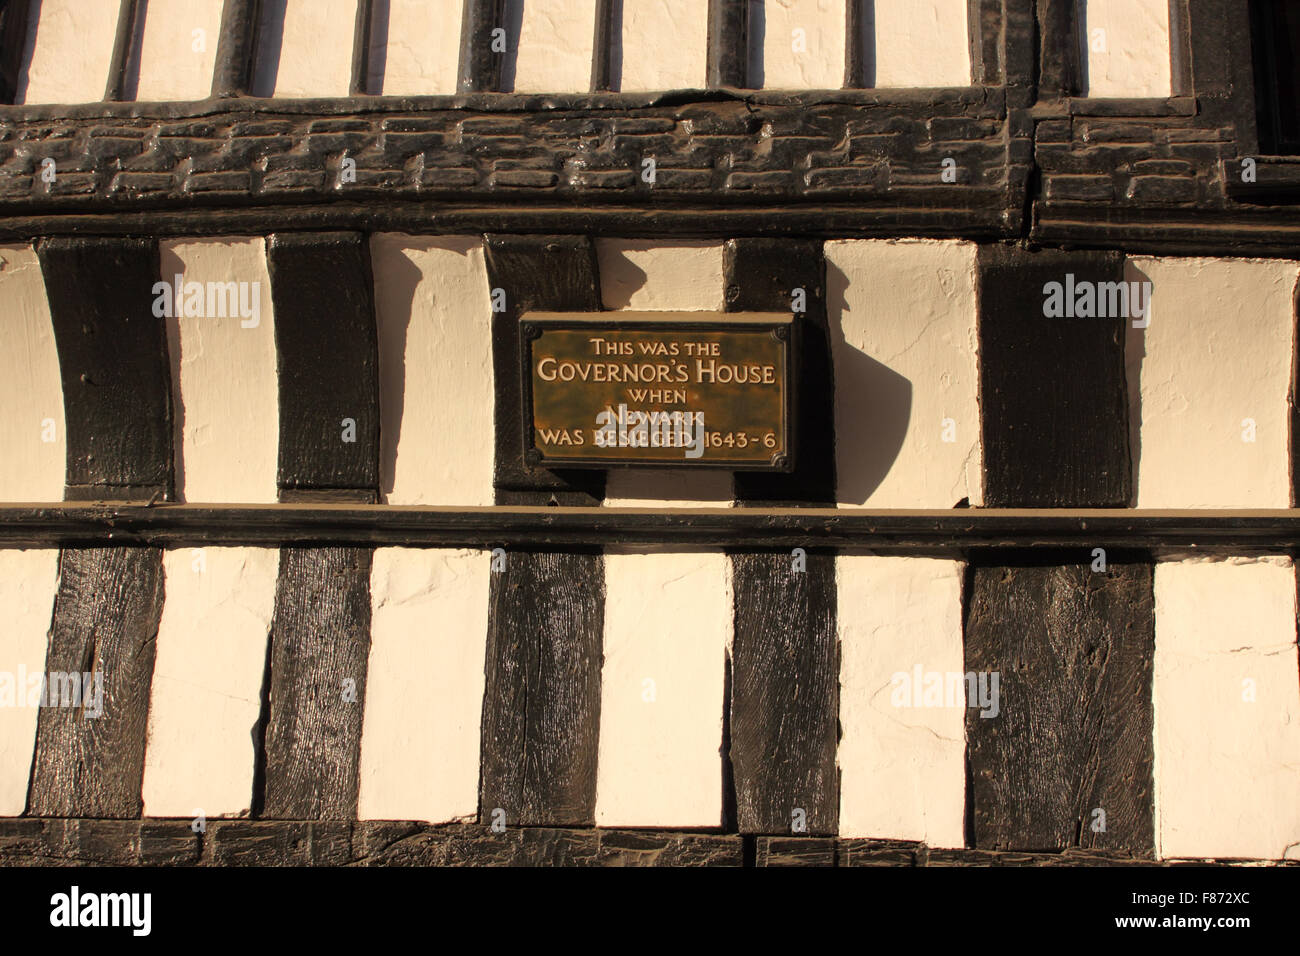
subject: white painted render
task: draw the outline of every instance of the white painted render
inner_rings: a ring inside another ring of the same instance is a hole
[[[844,80],[846,33],[846,6],[843,0],[767,0],[763,5],[751,7],[751,18],[756,10],[762,10],[763,35],[762,42],[762,87],[766,89],[840,89]],[[752,85],[758,85],[756,76]]]
[[[514,90],[518,92],[586,92],[590,87],[593,58],[596,0],[526,0],[523,5],[515,64]]]
[[[166,598],[159,627],[151,696],[142,793],[146,817],[246,816],[251,804],[255,761],[254,730],[261,712],[261,699],[279,563],[278,548],[210,548],[166,550],[163,560]]]
[[[707,78],[707,22],[708,4],[702,0],[624,0],[621,36],[621,77],[619,88],[624,91],[642,91],[705,88]]]
[[[358,818],[443,822],[473,816],[477,811],[481,720],[484,692],[490,556],[482,551],[434,549],[379,548],[374,551],[371,579],[372,624],[360,757]]]
[[[971,74],[966,0],[874,0],[875,32],[874,54],[876,87],[963,87],[971,85]]]
[[[1134,329],[1130,320],[1126,350],[1137,482],[1137,506],[1151,508],[1287,508],[1291,499],[1288,443],[1290,382],[1293,341],[1292,297],[1298,275],[1296,262],[1233,259],[1137,258],[1128,261],[1125,275],[1129,282],[1151,281],[1149,328]]]
[[[0,502],[60,501],[63,497],[66,469],[65,424],[59,362],[42,274],[36,253],[30,245],[0,245],[0,395],[0,449]]]
[[[722,731],[725,661],[731,643],[732,623],[729,561],[719,552],[636,553],[619,550],[605,555],[606,583],[604,647],[595,822],[599,826],[718,826],[722,810]]]
[[[603,304],[609,310],[682,311],[721,311],[725,309],[723,270],[724,243],[702,241],[665,242],[652,240],[597,239],[596,246]]]
[[[290,98],[347,96],[350,88],[357,0],[282,0],[284,10],[281,40],[277,51],[272,43],[260,46],[255,71],[257,89],[269,91],[265,95]]]
[[[31,678],[43,675],[58,579],[59,550],[55,549],[25,550],[0,550],[0,607],[4,610],[5,626],[0,629],[0,817],[15,817],[25,812],[39,708],[31,705]]]
[[[1300,685],[1297,680],[1296,577],[1290,558],[1234,558],[1225,560],[1193,559],[1157,563],[1155,570],[1154,747],[1155,804],[1158,850],[1161,858],[1300,858]]]
[[[20,72],[16,102],[29,104],[98,102],[103,99],[106,90],[120,6],[118,0],[41,0],[38,17],[30,17],[24,59],[26,69]]]
[[[202,312],[208,313],[208,283],[236,283],[236,306],[220,317],[220,303],[214,297],[212,314],[171,316],[165,319],[172,372],[176,458],[176,491],[179,500],[193,502],[272,503],[277,500],[278,437],[278,387],[272,299],[263,237],[229,239],[163,240],[160,244],[161,277],[174,286],[176,275],[181,275],[186,300],[196,303],[201,288]],[[240,313],[239,303],[260,303],[246,319]]]
[[[950,508],[967,496],[972,506],[982,505],[981,459],[976,316],[976,245],[963,242],[923,240],[846,240],[826,242],[828,312],[835,372],[837,498],[840,505],[879,508]]]
[[[207,98],[211,92],[222,10],[224,0],[148,0],[141,46],[136,99],[140,101],[161,100],[194,100]]]
[[[1168,0],[1086,0],[1084,21],[1087,34],[1087,95],[1091,97],[1166,97],[1171,95],[1171,78],[1169,14]]]
[[[453,94],[457,87],[463,0],[389,0],[387,31],[372,32],[371,74],[370,91],[387,95]],[[382,65],[382,84],[378,81]]]
[[[964,672],[961,595],[963,563],[940,559],[841,554],[836,561],[838,631],[841,644],[840,717],[842,731],[837,760],[841,771],[840,836],[917,840],[936,847],[964,846],[965,760],[964,708],[911,706],[909,697],[894,698],[896,672],[911,676],[918,664],[924,673]]]
[[[494,395],[490,329],[491,301],[480,237],[418,237],[395,234],[374,234],[370,245],[375,285],[380,384],[381,491],[387,504],[492,505]]]

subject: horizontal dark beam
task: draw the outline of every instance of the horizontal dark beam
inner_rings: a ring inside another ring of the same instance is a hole
[[[233,505],[96,503],[16,504],[0,508],[0,547],[53,546],[147,545],[165,547],[209,545],[353,545],[435,547],[524,547],[559,548],[627,543],[752,548],[837,547],[896,552],[957,552],[967,549],[1008,548],[1187,548],[1285,553],[1300,546],[1300,509],[1233,511],[1205,510],[1157,511],[1130,509],[1057,510],[967,509],[944,511],[876,511],[815,508],[783,509],[655,509],[551,507],[493,507],[467,508],[334,504]]]

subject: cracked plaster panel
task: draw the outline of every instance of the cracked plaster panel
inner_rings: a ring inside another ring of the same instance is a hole
[[[971,85],[971,76],[967,14],[967,0],[875,0],[875,86],[879,88],[920,87],[965,87]]]
[[[528,0],[523,5],[515,68],[514,92],[587,92],[591,82],[596,0]]]
[[[846,14],[844,0],[767,0],[763,7],[762,87],[766,89],[840,89],[844,82]]]
[[[140,101],[161,100],[205,100],[211,93],[223,0],[151,0],[147,5],[141,48],[136,99]]]
[[[633,553],[605,553],[606,601],[595,822],[599,826],[717,827],[722,814],[722,767],[721,757],[725,662],[732,631],[732,599],[728,560],[720,552]]]
[[[0,408],[5,409],[0,421],[0,501],[59,501],[63,498],[66,462],[66,450],[60,366],[43,279],[35,251],[28,245],[0,247],[0,332]]]
[[[1128,282],[1151,281],[1149,328],[1135,330],[1129,322],[1126,346],[1138,507],[1157,508],[1289,507],[1291,502],[1288,407],[1293,341],[1292,296],[1297,276],[1297,263],[1284,261],[1177,258],[1134,258],[1125,263]]]
[[[70,104],[102,101],[106,89],[120,5],[109,0],[40,0],[39,17],[30,17],[24,56],[25,69],[20,71],[16,102],[28,104],[63,103]]]
[[[937,848],[964,846],[965,770],[964,707],[893,706],[894,674],[901,671],[910,677],[916,664],[926,673],[964,672],[961,602],[963,564],[953,561],[911,557],[839,555],[836,562],[838,632],[841,644],[841,737],[837,760],[841,773],[839,836],[919,840]]]
[[[493,505],[493,426],[494,404],[491,340],[484,330],[491,309],[481,238],[418,237],[395,234],[374,234],[370,243],[379,349],[381,429],[381,488],[385,503],[478,506]]]
[[[628,0],[623,6],[621,41],[621,75],[618,87],[624,91],[644,91],[704,88],[707,84],[707,21],[708,3],[703,0]]]
[[[0,551],[0,608],[4,609],[5,627],[0,630],[0,816],[9,817],[21,815],[26,807],[39,707],[31,706],[29,677],[43,674],[57,586],[59,551],[54,549]]]
[[[273,313],[264,239],[166,240],[160,243],[161,276],[174,287],[176,275],[181,275],[186,300],[202,301],[203,316],[173,316],[165,318],[174,394],[177,499],[189,502],[274,503],[277,499],[278,429],[278,386]],[[209,284],[236,283],[235,307],[223,318],[215,297],[210,311],[206,300]],[[251,316],[243,319],[241,306],[246,303]]]
[[[976,315],[976,247],[973,243],[926,240],[849,240],[826,242],[828,314],[835,367],[837,497],[840,505],[880,508],[950,508],[965,497],[973,507],[982,504]]]
[[[480,723],[485,685],[484,666],[488,622],[490,555],[482,551],[435,549],[379,548],[374,551],[371,578],[371,644],[365,692],[359,775],[358,818],[444,822],[474,816],[477,810],[480,748]]]
[[[1091,97],[1167,97],[1171,95],[1171,73],[1168,8],[1168,0],[1086,0],[1085,15],[1088,42],[1087,63],[1087,95]]]
[[[261,696],[279,563],[278,548],[209,548],[166,550],[163,560],[166,598],[159,627],[150,703],[143,786],[144,815],[162,817],[227,816],[247,814],[251,804],[255,757],[253,733],[261,712]]]
[[[1300,858],[1300,691],[1296,641],[1296,576],[1290,558],[1239,559],[1162,561],[1155,566],[1154,752],[1155,802],[1159,854],[1164,858]]]
[[[372,42],[386,44],[380,49],[372,48],[370,59],[371,71],[369,90],[386,95],[449,94],[456,92],[463,0],[391,0],[388,7],[388,27],[386,37],[372,32]]]
[[[264,49],[259,53],[256,71],[257,87],[276,97],[322,97],[347,96],[350,88],[352,55],[355,30],[356,0],[280,0],[279,6],[283,8],[283,27],[278,51]],[[262,19],[264,30],[271,11],[264,7]]]

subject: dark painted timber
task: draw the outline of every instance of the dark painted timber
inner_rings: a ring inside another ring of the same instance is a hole
[[[707,87],[712,88],[726,87],[743,88],[748,85],[748,24],[749,0],[708,0],[707,55]]]
[[[433,825],[406,821],[277,821],[209,820],[204,834],[193,833],[188,820],[0,818],[0,864],[17,867],[61,865],[170,866],[254,865],[297,866],[798,866],[1166,866],[1175,865],[1104,850],[1068,849],[1055,854],[931,848],[922,843],[882,840],[757,837],[754,856],[745,859],[744,836],[729,834],[636,830],[552,828],[513,828],[497,834],[488,827],[470,824]],[[1234,860],[1211,861],[1230,866]],[[1300,866],[1293,860],[1278,865]]]
[[[1038,92],[1042,98],[1077,96],[1082,92],[1085,81],[1084,75],[1083,40],[1080,19],[1080,3],[1076,0],[1037,0],[1037,24],[1039,44]]]
[[[1154,855],[1152,667],[1154,648],[1153,566],[1110,557],[1106,571],[1097,571],[1076,555],[1049,552],[1026,562],[1000,558],[1000,565],[972,567],[965,637],[965,670],[1000,674],[1000,704],[997,716],[984,718],[976,707],[966,708],[970,796],[968,840],[982,850],[1050,850],[1081,846],[1147,856]]]
[[[874,0],[846,0],[846,35],[844,88],[849,89],[869,89],[875,87],[874,10]]]
[[[139,47],[143,30],[143,20],[147,0],[120,0],[120,9],[104,99],[110,101],[132,100],[135,95],[134,88],[137,80]]]
[[[990,507],[1121,507],[1130,503],[1132,493],[1124,346],[1128,318],[1046,316],[1044,287],[1051,283],[1076,287],[1123,282],[1123,255],[1117,252],[1031,252],[1011,246],[984,246],[978,250],[978,322],[985,500]]]
[[[251,87],[255,42],[255,30],[259,17],[259,0],[225,0],[222,13],[212,88],[212,97],[225,99],[247,95]]]
[[[618,80],[614,74],[615,47],[618,43],[621,50],[621,28],[622,0],[596,0],[593,47],[592,71],[590,88],[592,92],[611,91],[616,88]]]
[[[510,825],[543,826],[590,824],[594,819],[604,611],[604,567],[602,553],[593,549],[540,550],[515,548],[504,555],[504,567],[491,575],[486,663],[487,679],[481,726],[480,822],[491,823],[499,808]],[[570,480],[561,473],[526,468],[522,461],[523,431],[520,376],[518,318],[526,310],[599,311],[600,289],[594,248],[589,238],[556,236],[517,237],[487,236],[485,246],[490,286],[506,290],[506,310],[491,316],[496,394],[496,500],[503,504],[542,506],[557,503],[598,503],[603,497],[603,472],[584,472]]]
[[[37,816],[127,818],[140,816],[147,724],[157,634],[163,603],[162,552],[154,548],[107,547],[63,550],[60,559],[60,577],[45,665],[46,673],[90,675],[88,695],[84,676],[82,706],[42,706],[39,711],[27,813]]]
[[[369,492],[372,501],[378,493],[378,349],[367,238],[357,233],[322,233],[318,234],[275,234],[269,240],[267,254],[275,316],[280,418],[278,481],[281,490],[315,491],[341,489]]]
[[[458,88],[462,93],[500,90],[505,53],[492,51],[492,30],[505,27],[505,0],[463,0]]]
[[[1300,509],[1250,511],[1107,509],[1053,510],[970,509],[921,511],[801,508],[697,508],[674,510],[590,507],[505,506],[478,508],[305,503],[254,505],[83,503],[6,505],[0,508],[0,547],[36,547],[126,544],[171,547],[210,545],[276,546],[280,545],[537,548],[594,547],[620,543],[749,548],[861,547],[884,552],[959,555],[968,549],[1079,549],[1079,561],[1090,562],[1092,548],[1143,549],[1159,547],[1286,554],[1300,546]]]
[[[358,0],[354,28],[354,35],[349,92],[351,96],[367,95],[370,60],[371,31],[373,15],[373,0]]]
[[[13,104],[16,98],[25,45],[28,33],[29,14],[33,4],[28,0],[5,0],[0,5],[0,104]]]
[[[790,551],[732,552],[734,641],[732,651],[729,739],[738,826],[741,833],[785,833],[832,834],[837,831],[839,795],[837,764],[839,660],[835,617],[836,595],[833,551],[805,549],[798,563]],[[734,485],[739,507],[832,505],[834,500],[833,391],[829,336],[824,301],[824,265],[820,243],[759,239],[729,240],[724,257],[725,304],[728,311],[789,311],[795,289],[803,289],[805,309],[795,313],[794,340],[796,360],[791,383],[798,397],[794,472],[780,476],[735,474]]]
[[[1003,28],[1003,0],[968,0],[968,27],[972,82],[976,85],[997,85],[1003,82],[1003,72],[1000,54],[1000,45]]]
[[[57,237],[39,242],[37,248],[59,356],[66,426],[67,465],[65,498],[170,499],[173,487],[172,438],[172,405],[165,319],[153,314],[154,286],[159,280],[159,251],[155,240]]]
[[[370,641],[370,572],[373,552],[367,547],[287,547],[282,548],[268,654],[254,792],[253,815],[270,818],[349,819],[356,813],[361,733]],[[280,435],[279,484],[281,501],[375,502],[378,492],[378,423],[377,346],[368,245],[362,235],[328,234],[273,235],[268,244],[278,362]]]

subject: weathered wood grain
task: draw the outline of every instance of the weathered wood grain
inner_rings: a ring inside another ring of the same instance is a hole
[[[368,243],[357,233],[274,234],[268,243],[267,256],[274,310],[280,422],[278,481],[280,489],[363,489],[378,495],[378,350]]]
[[[270,645],[270,687],[264,749],[264,795],[258,815],[269,818],[347,820],[356,816],[360,743],[369,652],[371,550],[367,548],[287,548],[282,549]]]
[[[154,284],[159,281],[159,251],[154,240],[65,237],[42,240],[36,246],[46,290],[59,357],[66,426],[67,470],[65,498],[170,499],[173,487],[171,386],[164,318],[153,314]]]
[[[163,595],[161,552],[153,548],[111,547],[63,550],[60,561],[60,578],[45,673],[92,673],[91,692],[80,707],[56,706],[40,708],[27,812],[37,816],[127,818],[140,816],[148,708]],[[102,686],[102,713],[97,700],[95,686]]]
[[[1129,505],[1132,492],[1124,350],[1126,317],[1049,317],[1044,314],[1044,286],[1050,282],[1098,283],[1123,281],[1123,255],[1118,252],[1029,252],[1015,247],[983,246],[978,251],[978,323],[985,505],[991,507],[1123,507]]]
[[[1075,0],[1037,0],[1037,16],[1039,47],[1039,70],[1038,89],[1041,98],[1078,96],[1082,91],[1085,67],[1079,24],[1079,3]]]
[[[519,317],[529,310],[580,311],[601,311],[597,260],[593,241],[585,236],[512,236],[486,235],[484,246],[489,288],[505,290],[505,310],[491,316],[495,404],[494,423],[495,439],[494,478],[497,504],[537,504],[592,505],[604,498],[605,472],[597,470],[532,468],[523,462],[523,429],[532,425],[522,421],[522,390],[519,330]]]
[[[725,87],[743,88],[747,85],[748,63],[748,0],[708,0],[707,61],[707,85],[711,88]]]
[[[1111,553],[1106,571],[1093,571],[1087,557],[1061,554],[971,568],[965,639],[966,671],[999,673],[1000,691],[997,717],[983,717],[975,707],[966,709],[972,829],[968,837],[979,849],[1035,851],[1082,847],[1146,856],[1154,853],[1152,760],[1152,665],[1154,649],[1153,567]],[[1098,808],[1105,813],[1105,832],[1095,830]]]

